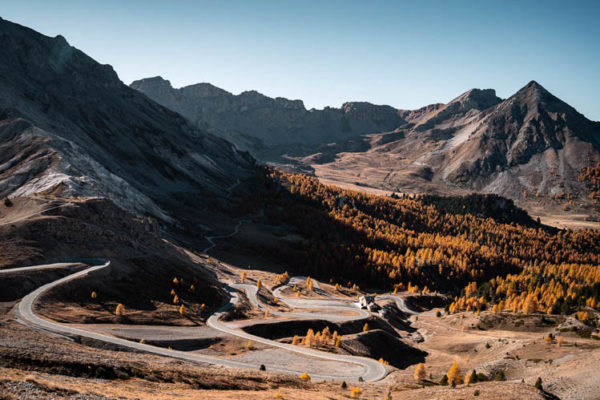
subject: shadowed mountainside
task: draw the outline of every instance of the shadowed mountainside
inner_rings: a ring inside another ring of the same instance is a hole
[[[310,144],[341,141],[364,134],[391,130],[403,123],[400,111],[388,106],[379,106],[364,102],[347,102],[340,109],[328,107],[322,110],[307,110],[301,100],[290,100],[283,98],[270,98],[255,91],[249,91],[236,95],[207,83],[201,83],[177,89],[173,88],[169,82],[160,77],[153,77],[132,82],[131,87],[145,94],[152,99],[184,116],[199,126],[209,126],[222,135],[232,139],[240,147],[247,148],[251,145],[258,145],[257,139],[264,146],[270,146],[286,144]]]
[[[0,188],[0,196],[16,196],[39,192],[57,193],[64,195],[102,196],[110,199],[123,208],[141,214],[149,214],[166,221],[192,219],[195,212],[218,197],[226,195],[226,190],[240,178],[255,175],[256,163],[249,154],[238,151],[232,144],[195,127],[182,117],[123,84],[110,66],[99,64],[82,52],[70,46],[63,37],[50,38],[11,22],[0,20]]]

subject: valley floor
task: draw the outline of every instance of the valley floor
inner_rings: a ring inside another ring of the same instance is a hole
[[[250,399],[280,398],[289,399],[325,399],[350,398],[350,387],[359,386],[365,399],[380,399],[391,393],[392,399],[454,399],[475,397],[476,390],[485,399],[545,398],[543,393],[532,387],[538,376],[542,378],[545,389],[562,399],[596,399],[600,394],[600,376],[596,367],[600,359],[600,342],[580,337],[573,333],[563,333],[564,341],[560,347],[555,343],[548,343],[543,339],[548,332],[556,332],[564,317],[523,316],[511,314],[471,313],[437,316],[433,310],[408,317],[409,330],[397,329],[401,341],[428,354],[424,359],[429,382],[438,382],[454,361],[458,362],[464,374],[473,369],[490,376],[501,370],[506,376],[506,382],[484,382],[453,388],[432,384],[422,387],[413,381],[414,365],[399,369],[388,367],[390,372],[383,380],[372,382],[348,382],[348,389],[340,390],[340,381],[318,380],[304,382],[294,376],[197,364],[181,360],[134,352],[81,338],[72,341],[63,337],[29,328],[15,321],[15,302],[3,303],[0,324],[0,366],[2,373],[0,384],[4,398],[87,398],[91,399],[118,398],[181,398],[234,399],[242,397]],[[315,373],[346,368],[343,364],[337,365],[315,359],[305,364],[301,356],[257,343],[248,348],[246,341],[203,327],[186,327],[87,324],[84,328],[138,341],[145,338],[148,343],[164,341],[161,346],[193,346],[185,350],[250,362],[292,366]],[[266,288],[273,287],[275,275],[260,271],[246,270],[249,282],[263,281]],[[321,282],[324,298],[301,287],[301,299],[325,299],[336,291],[330,286]],[[284,316],[271,316],[268,322],[276,333],[290,319]],[[242,271],[233,266],[221,263],[224,270],[236,276]],[[259,323],[263,316],[250,313],[253,323]],[[344,346],[340,351],[350,355],[353,350]],[[343,335],[344,341],[353,338],[356,334]]]
[[[72,281],[68,290],[39,298],[33,312],[67,326],[128,341],[136,346],[124,346],[79,335],[63,335],[29,326],[18,312],[21,297],[40,286],[85,268],[79,263],[40,269],[20,276],[18,271],[0,273],[0,284],[14,292],[14,299],[0,304],[0,399],[138,399],[162,398],[247,399],[283,398],[288,399],[351,399],[351,388],[359,387],[363,399],[440,399],[481,399],[550,398],[590,400],[600,398],[600,341],[562,328],[573,318],[555,315],[522,315],[510,313],[466,312],[448,315],[440,308],[418,309],[425,297],[408,293],[372,293],[312,280],[310,286],[306,277],[288,277],[281,266],[263,264],[257,257],[234,252],[230,231],[238,238],[263,236],[267,242],[274,235],[299,240],[288,233],[237,221],[215,234],[207,254],[194,254],[180,248],[194,267],[184,271],[186,284],[175,282],[171,271],[152,279],[164,286],[158,295],[147,287],[144,294],[152,300],[174,288],[189,299],[188,304],[209,299],[191,289],[190,282],[210,270],[216,283],[238,297],[226,312],[218,309],[227,299],[220,297],[207,307],[195,304],[201,318],[191,318],[179,312],[177,302],[141,303],[145,308],[127,311],[121,318],[115,314],[115,299],[89,301],[90,290],[110,278],[111,274]],[[463,374],[473,370],[492,378],[502,373],[505,380],[450,387],[437,385],[453,363],[458,362]],[[326,332],[339,331],[340,345],[336,347],[331,339],[311,347],[291,344],[296,335],[300,341],[309,331]],[[197,362],[144,352],[137,343],[197,356]],[[354,304],[359,296],[374,294],[383,311],[358,309]],[[424,383],[416,383],[413,377],[416,364],[424,361],[427,378]],[[560,347],[556,340],[544,340],[549,333],[563,337]],[[307,383],[297,376],[304,371],[314,378]],[[142,288],[145,276],[136,276],[136,288]],[[539,377],[547,393],[533,387]],[[143,263],[142,275],[154,264]],[[128,297],[140,293],[131,288]],[[230,367],[233,361],[245,368]]]
[[[425,183],[422,179],[413,179],[409,168],[404,173],[396,172],[398,163],[405,162],[401,159],[396,160],[387,156],[383,158],[380,165],[374,165],[372,159],[362,160],[363,154],[346,153],[341,155],[335,162],[324,164],[309,164],[320,183],[363,192],[371,194],[388,196],[394,193],[398,194],[405,193],[442,193],[446,195],[464,195],[470,192],[457,189],[451,190],[446,183],[433,181]],[[530,195],[526,198],[518,199],[515,204],[524,209],[535,219],[539,217],[543,224],[559,228],[578,229],[600,229],[600,211],[597,206],[593,206],[586,202],[576,199],[574,204],[566,206],[569,202],[563,199],[540,198]],[[389,183],[392,176],[395,181],[402,182],[402,185]]]

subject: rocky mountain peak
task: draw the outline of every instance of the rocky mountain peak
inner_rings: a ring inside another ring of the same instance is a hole
[[[144,78],[144,79],[133,81],[130,86],[134,88],[135,88],[139,87],[143,85],[150,86],[161,87],[172,88],[170,81],[165,79],[160,76],[156,76],[154,77]]]
[[[131,83],[131,87],[141,91],[143,87],[143,89],[147,94],[151,93],[154,95],[168,96],[172,97],[172,91],[174,90],[171,85],[170,81],[164,79],[160,76],[153,77],[137,80]]]
[[[275,100],[275,104],[283,108],[294,110],[297,110],[306,111],[306,109],[302,100],[291,100],[286,98],[280,97],[276,97]]]
[[[217,87],[209,83],[202,82],[204,83],[200,83],[192,85],[179,89],[179,92],[183,94],[184,96],[192,98],[198,98],[221,97],[221,96],[226,97],[233,96],[233,94],[227,91]]]
[[[571,106],[551,93],[536,81],[531,81],[497,107],[497,110],[493,113],[498,115],[509,114],[518,121],[525,121],[545,119],[547,124],[555,125],[559,128],[565,126],[569,126],[581,134],[585,132],[586,139],[599,143],[600,139],[597,134],[591,134],[592,131],[597,131],[597,123],[588,120],[581,114]]]
[[[521,90],[526,90],[524,89],[530,90],[534,90],[547,92],[547,90],[540,84],[536,81],[535,80],[531,80],[528,84],[524,86]]]
[[[466,92],[449,102],[447,106],[458,112],[467,111],[471,109],[482,110],[486,109],[500,103],[503,100],[497,96],[494,89],[478,89],[474,88]]]
[[[106,88],[121,84],[116,73],[110,65],[103,65],[98,63],[86,54],[71,46],[63,36],[59,35],[54,38],[42,35],[29,28],[4,20],[0,20],[0,45],[2,52],[2,65],[0,65],[0,73],[7,77],[15,69],[31,76],[34,81],[39,83],[49,81],[54,77],[69,80],[69,84],[66,90],[77,90],[85,88],[92,91],[95,86]]]
[[[347,102],[343,104],[341,108],[345,115],[358,120],[369,120],[384,124],[385,121],[398,120],[398,124],[405,122],[399,118],[400,112],[396,109],[390,106],[382,105],[377,105],[367,102]]]
[[[526,103],[529,107],[536,106],[541,102],[548,103],[560,103],[569,108],[571,107],[554,96],[547,90],[537,82],[532,80],[526,85],[514,94],[509,100],[513,99],[514,101],[522,103]]]

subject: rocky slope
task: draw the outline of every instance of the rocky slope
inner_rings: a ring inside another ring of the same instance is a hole
[[[202,83],[177,89],[173,88],[169,82],[160,77],[153,77],[132,82],[131,87],[145,94],[152,99],[184,116],[199,126],[210,127],[223,136],[230,138],[239,146],[245,148],[258,145],[254,140],[259,139],[263,146],[269,146],[287,144],[311,144],[327,142],[341,141],[364,134],[392,130],[404,122],[398,110],[388,106],[380,106],[362,102],[345,103],[341,108],[326,108],[322,110],[307,110],[301,100],[290,100],[283,98],[270,98],[255,91],[250,91],[235,95],[207,83]]]
[[[437,104],[401,114],[406,122],[392,132],[370,135],[364,139],[367,150],[338,152],[331,154],[295,158],[299,163],[309,165],[323,181],[354,187],[364,187],[411,193],[463,194],[472,192],[493,193],[517,200],[519,205],[538,216],[548,216],[547,223],[555,224],[555,215],[564,215],[567,210],[572,211],[581,222],[597,220],[598,209],[589,198],[590,189],[577,178],[582,167],[596,164],[600,159],[600,123],[588,120],[573,108],[554,96],[536,82],[532,81],[506,100],[499,99],[492,90],[470,90],[447,104]]]
[[[395,167],[389,163],[386,167],[412,172],[411,178],[420,180],[420,185],[433,191],[458,190],[487,192],[517,198],[526,190],[535,195],[552,196],[563,193],[585,193],[585,187],[575,179],[580,168],[600,159],[600,123],[589,121],[574,109],[551,94],[536,82],[532,81],[511,97],[503,101],[496,97],[493,90],[470,90],[449,103],[428,106],[405,115],[407,124],[400,126],[394,134],[377,136],[371,142],[371,148],[366,154],[367,158],[383,153],[396,156],[399,160]],[[393,171],[382,184],[391,190],[401,190],[410,183],[413,191],[415,182],[407,182],[406,175]],[[344,161],[349,164],[354,155],[344,154],[336,162]]]
[[[110,66],[99,64],[82,52],[70,46],[62,36],[50,38],[22,26],[0,19],[0,162],[0,197],[24,195],[36,192],[54,192],[67,195],[102,196],[110,199],[123,208],[141,214],[151,214],[165,221],[192,219],[185,211],[198,209],[216,197],[225,195],[228,188],[241,177],[256,174],[256,164],[251,156],[236,149],[231,143],[202,131],[180,116],[123,84]]]
[[[572,193],[584,190],[576,179],[578,171],[591,160],[597,161],[600,157],[600,123],[589,121],[574,109],[551,94],[536,82],[532,81],[514,95],[501,103],[480,113],[475,123],[462,129],[471,130],[464,142],[457,144],[441,165],[442,177],[450,182],[462,184],[481,190],[515,197],[525,190],[546,195],[554,195],[565,192]]]

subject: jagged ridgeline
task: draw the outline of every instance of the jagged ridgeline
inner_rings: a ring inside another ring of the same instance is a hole
[[[341,108],[326,107],[322,110],[307,110],[301,100],[290,100],[282,97],[270,98],[256,91],[248,91],[236,95],[207,83],[201,83],[177,89],[173,88],[168,80],[158,77],[153,77],[132,82],[131,87],[138,90],[159,103],[179,113],[200,126],[209,126],[221,134],[231,137],[235,143],[245,147],[254,139],[254,144],[261,143],[269,146],[287,144],[312,144],[344,140],[361,134],[392,130],[403,123],[400,111],[388,106],[375,105],[365,102],[350,102],[343,104]]]

